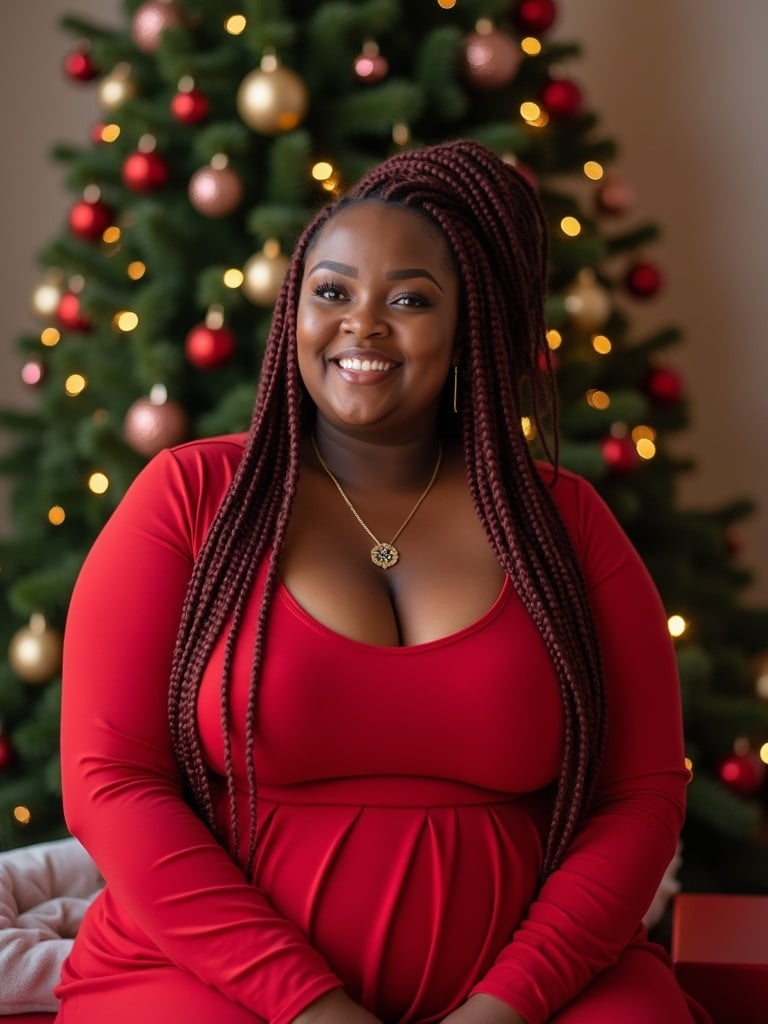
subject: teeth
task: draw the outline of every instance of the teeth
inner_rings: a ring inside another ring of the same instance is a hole
[[[362,359],[355,357],[347,357],[339,360],[339,366],[343,369],[351,371],[359,371],[363,372],[376,371],[383,372],[392,368],[396,364],[381,360]]]

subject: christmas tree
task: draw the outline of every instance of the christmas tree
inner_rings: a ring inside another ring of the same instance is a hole
[[[103,117],[81,146],[59,146],[53,156],[65,166],[73,201],[67,224],[40,255],[45,272],[31,299],[41,324],[17,340],[21,378],[36,393],[33,411],[0,410],[0,427],[13,440],[0,465],[12,484],[12,527],[0,544],[0,649],[9,653],[0,663],[0,846],[5,848],[63,834],[57,750],[61,639],[72,582],[94,537],[143,463],[162,448],[191,438],[247,429],[272,306],[294,241],[312,212],[385,156],[400,149],[457,137],[475,137],[515,164],[536,185],[551,225],[549,337],[561,399],[561,463],[594,481],[637,546],[660,589],[677,648],[692,776],[682,875],[687,888],[768,891],[765,762],[768,757],[768,611],[748,609],[742,599],[750,577],[734,560],[733,526],[750,511],[744,500],[709,512],[681,510],[676,483],[692,466],[673,454],[670,441],[689,419],[684,383],[670,356],[681,335],[668,326],[638,334],[632,317],[659,292],[663,274],[651,255],[657,228],[633,221],[633,189],[618,171],[617,146],[600,133],[598,117],[587,107],[574,70],[580,47],[554,40],[555,0],[325,0],[247,0],[224,7],[215,0],[124,0],[125,26],[117,31],[71,16],[63,24],[73,39],[65,60],[65,76],[96,90]],[[529,423],[530,442],[538,454],[540,441]]]

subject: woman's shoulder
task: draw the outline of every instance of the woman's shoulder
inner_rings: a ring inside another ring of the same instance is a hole
[[[637,558],[635,551],[624,530],[612,511],[592,483],[575,472],[546,463],[536,462],[537,469],[562,519],[583,569],[589,585],[593,587],[626,563]]]

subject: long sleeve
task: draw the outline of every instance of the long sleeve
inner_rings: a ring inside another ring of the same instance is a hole
[[[688,774],[684,766],[678,682],[674,654],[661,602],[644,566],[604,503],[588,485],[567,474],[557,486],[571,495],[561,509],[585,570],[602,652],[608,699],[608,743],[595,804],[558,869],[547,880],[508,945],[503,948],[490,970],[473,991],[493,995],[514,1007],[531,1024],[544,1022],[614,960],[632,939],[674,851],[684,815],[684,797]]]
[[[180,776],[171,749],[167,715],[168,679],[177,627],[194,556],[235,469],[242,447],[235,439],[202,443],[158,456],[138,477],[96,542],[83,567],[73,595],[65,634],[62,751],[65,811],[69,827],[93,857],[107,883],[107,889],[165,956],[259,1017],[284,1024],[324,992],[341,984],[320,954],[311,947],[300,929],[279,914],[253,886],[183,798]]]

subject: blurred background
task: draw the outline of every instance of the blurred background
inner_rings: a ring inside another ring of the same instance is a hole
[[[650,254],[666,275],[663,293],[643,313],[652,325],[675,324],[683,329],[686,341],[675,348],[673,361],[682,374],[691,402],[691,427],[675,442],[678,453],[689,455],[698,467],[681,483],[685,504],[704,508],[743,494],[757,502],[758,513],[739,529],[742,541],[741,562],[757,574],[749,600],[768,601],[768,475],[765,456],[768,419],[764,394],[768,380],[768,284],[768,210],[765,199],[768,140],[764,110],[766,79],[764,48],[768,33],[768,4],[761,0],[724,4],[715,0],[675,0],[667,4],[639,4],[621,0],[559,0],[559,16],[553,36],[581,43],[584,54],[570,66],[599,120],[602,134],[617,141],[622,152],[617,167],[637,191],[636,217],[657,222],[664,233]],[[78,86],[63,76],[60,64],[72,41],[57,28],[62,13],[80,13],[109,25],[119,23],[119,0],[32,0],[26,3],[3,3],[0,22],[7,48],[0,69],[3,157],[0,166],[0,219],[5,257],[0,285],[0,405],[28,403],[33,398],[20,382],[14,337],[35,325],[28,300],[41,275],[34,255],[59,230],[72,199],[62,186],[62,172],[47,159],[54,141],[83,142],[98,113],[94,90]],[[0,481],[0,530],[4,521],[6,493]]]

